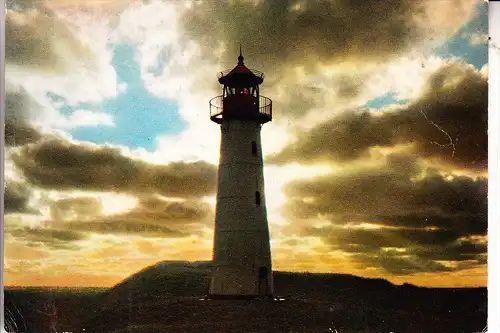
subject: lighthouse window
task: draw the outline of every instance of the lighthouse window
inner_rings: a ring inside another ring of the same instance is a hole
[[[259,270],[259,278],[262,279],[266,278],[268,273],[267,267],[260,267]]]
[[[257,206],[260,206],[261,202],[260,192],[258,191],[256,191],[255,194],[255,201]]]
[[[252,147],[252,154],[253,156],[257,156],[257,145],[255,141],[252,141],[251,145]]]

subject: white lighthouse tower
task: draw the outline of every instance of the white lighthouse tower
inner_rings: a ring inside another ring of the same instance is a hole
[[[237,66],[233,69],[219,74],[218,81],[223,87],[223,94],[210,100],[210,119],[221,126],[221,140],[214,239],[213,258],[213,269],[210,287],[210,298],[269,298],[273,296],[273,287],[270,242],[264,187],[263,164],[261,145],[261,126],[272,119],[272,100],[259,94],[259,85],[263,83],[263,73],[248,69],[244,64],[240,49]]]

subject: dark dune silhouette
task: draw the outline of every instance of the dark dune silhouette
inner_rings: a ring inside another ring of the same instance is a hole
[[[211,262],[162,262],[144,269],[109,289],[61,289],[57,290],[5,288],[6,307],[18,328],[25,328],[25,332],[50,332],[51,319],[39,312],[54,300],[58,310],[57,331],[86,332],[248,332],[392,332],[480,332],[486,324],[487,288],[424,288],[406,284],[398,287],[383,279],[368,279],[350,275],[274,272],[276,294],[285,297],[284,302],[262,301],[237,301],[199,300],[207,293],[211,267]]]

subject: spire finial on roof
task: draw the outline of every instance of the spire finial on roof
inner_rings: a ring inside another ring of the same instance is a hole
[[[240,53],[238,59],[238,65],[243,65],[244,63],[243,64],[244,57],[242,55],[242,47],[240,42]]]

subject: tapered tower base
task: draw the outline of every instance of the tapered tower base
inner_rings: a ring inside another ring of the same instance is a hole
[[[209,294],[211,299],[253,299],[272,298],[273,290],[272,264],[264,185],[263,162],[261,143],[261,126],[272,119],[272,104],[271,100],[259,95],[259,86],[263,81],[262,72],[258,75],[244,66],[243,55],[239,54],[237,66],[227,74],[223,72],[218,81],[224,85],[223,95],[210,100],[210,118],[221,127],[221,139],[214,235],[213,268]]]
[[[261,127],[259,123],[245,120],[224,120],[221,126],[221,149],[218,179],[218,187],[214,239],[214,252],[212,278],[210,289],[210,295],[237,295],[247,297],[264,297],[273,293],[271,256],[269,234],[265,201],[263,169],[260,136]]]

